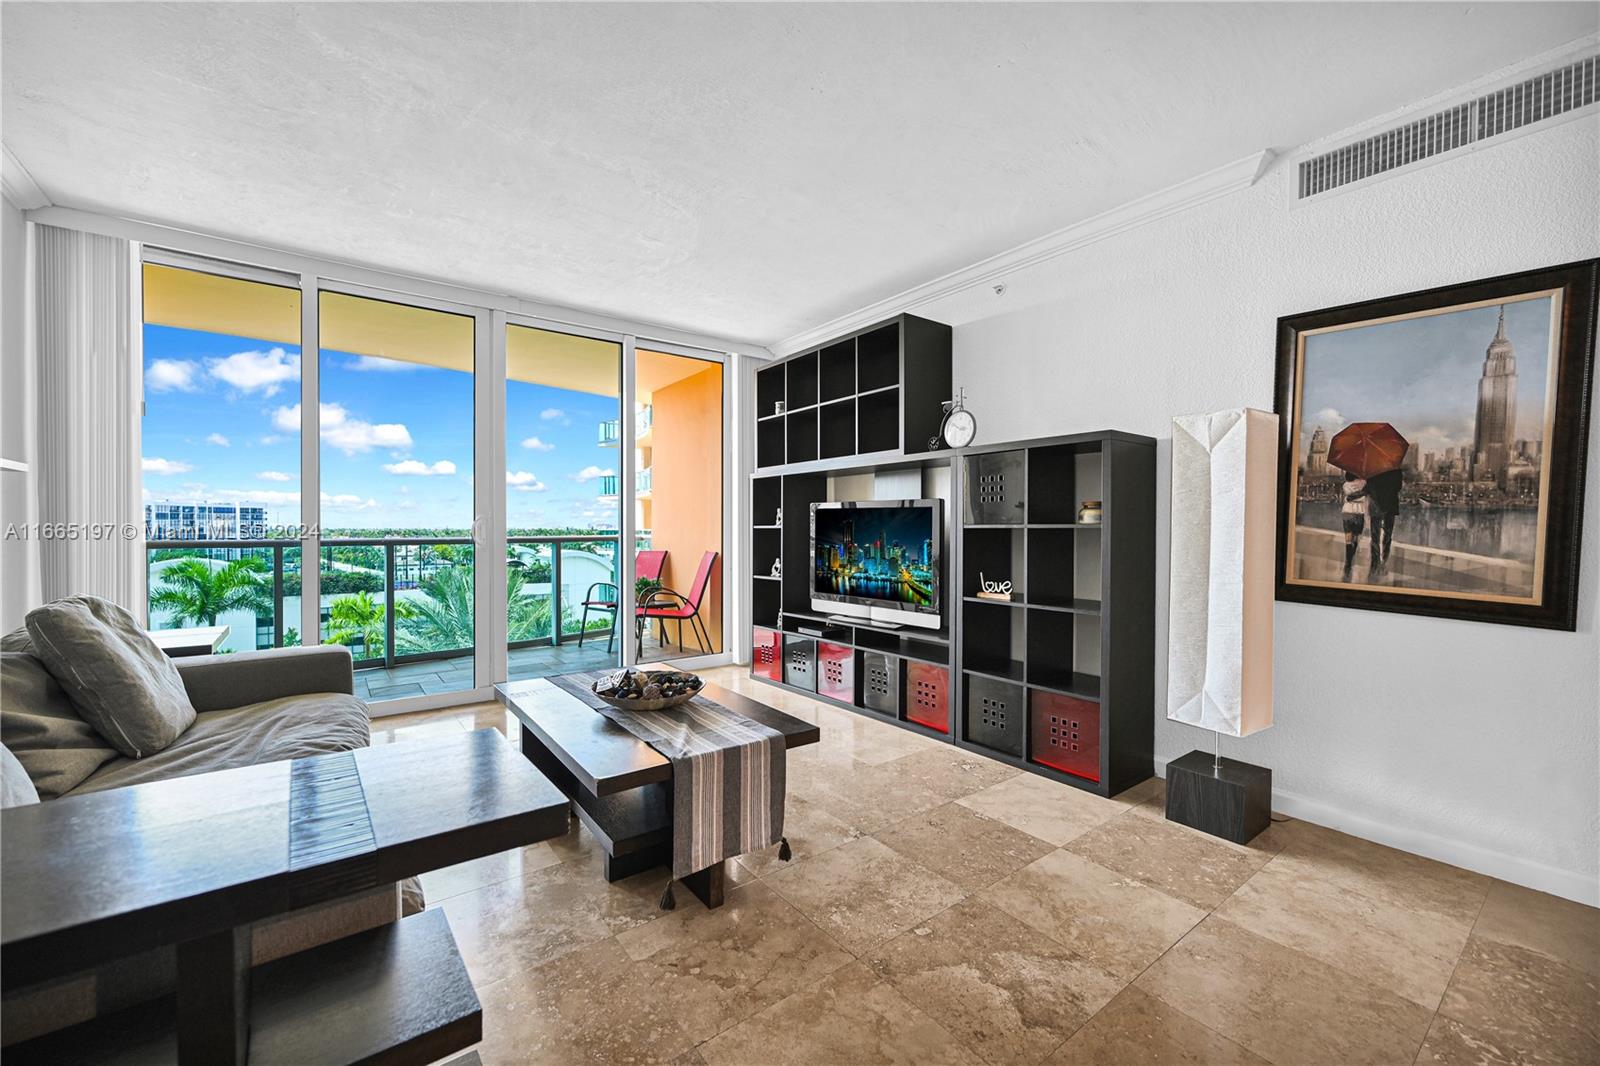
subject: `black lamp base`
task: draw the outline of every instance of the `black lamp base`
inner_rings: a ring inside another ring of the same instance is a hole
[[[1166,818],[1238,844],[1245,844],[1267,828],[1271,820],[1271,769],[1224,758],[1218,770],[1212,754],[1196,750],[1168,763],[1166,781]]]

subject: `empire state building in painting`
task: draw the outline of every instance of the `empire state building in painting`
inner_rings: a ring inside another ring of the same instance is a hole
[[[1479,384],[1473,448],[1472,479],[1494,478],[1504,472],[1514,454],[1517,376],[1515,350],[1505,333],[1505,308],[1501,306],[1496,334],[1487,348]]]

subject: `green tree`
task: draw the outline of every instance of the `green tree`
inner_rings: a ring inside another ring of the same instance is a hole
[[[272,615],[273,605],[270,581],[264,577],[267,567],[261,559],[246,557],[215,567],[206,559],[186,558],[175,562],[160,572],[161,587],[150,594],[148,602],[150,610],[168,612],[177,626],[191,624],[215,626],[219,615],[233,611],[249,611],[257,618]]]
[[[471,647],[474,639],[473,574],[471,567],[449,567],[434,572],[423,579],[418,586],[424,596],[397,602],[397,652],[411,654]]]
[[[363,591],[350,595],[339,596],[331,601],[329,608],[329,641],[353,647],[359,642],[362,647],[361,658],[382,657],[385,653],[385,606],[368,592]]]

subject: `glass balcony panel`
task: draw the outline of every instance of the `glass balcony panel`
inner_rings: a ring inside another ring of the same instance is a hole
[[[147,549],[147,612],[151,630],[220,626],[226,626],[229,631],[219,651],[251,651],[275,646],[278,641],[277,619],[289,617],[290,604],[283,599],[290,590],[279,586],[274,577],[281,572],[278,546],[215,545],[202,541],[189,544],[161,544]],[[298,606],[297,594],[291,604]]]

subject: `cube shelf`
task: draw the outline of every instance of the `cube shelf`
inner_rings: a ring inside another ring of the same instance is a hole
[[[750,598],[753,622],[752,674],[1101,795],[1114,795],[1153,774],[1154,710],[1155,442],[1148,437],[1105,431],[949,449],[936,446],[943,401],[951,398],[950,327],[904,314],[761,367],[755,372],[755,473],[751,481]],[[947,498],[943,585],[944,629],[928,631],[824,617],[811,607],[810,506],[823,500],[863,498],[868,484],[881,500],[922,493]],[[984,582],[1011,584],[1011,600],[983,599]],[[1101,523],[1078,521],[1085,501],[1099,501]],[[902,475],[921,470],[921,486]]]

